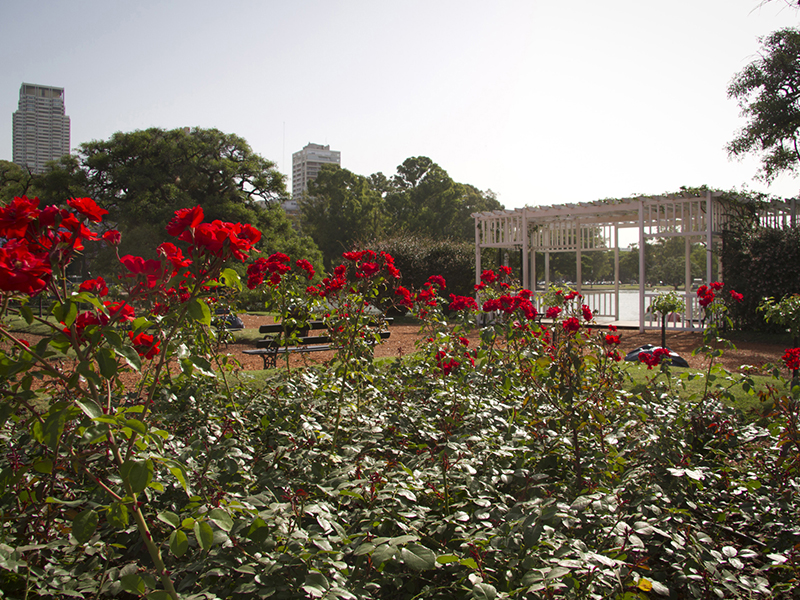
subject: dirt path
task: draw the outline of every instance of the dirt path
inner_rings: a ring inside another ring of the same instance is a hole
[[[726,349],[720,362],[730,371],[739,371],[744,364],[760,368],[767,363],[780,364],[786,345],[777,341],[775,343],[759,342],[738,342],[735,350]],[[391,330],[391,337],[375,347],[375,357],[401,357],[416,351],[416,343],[420,336],[419,327],[415,325],[392,325]],[[684,332],[669,332],[667,336],[667,345],[687,361],[691,367],[701,369],[707,367],[707,359],[702,354],[693,357],[691,352],[702,344],[702,335],[698,333]],[[232,354],[241,364],[244,371],[254,371],[263,369],[262,357],[246,355],[242,351],[256,347],[251,340],[229,344],[221,348],[221,354]],[[645,344],[660,344],[660,331],[648,331],[642,334],[635,330],[618,330],[621,338],[620,352],[624,354]],[[294,368],[310,364],[321,364],[334,358],[334,350],[309,354],[295,354],[290,356],[290,365]],[[242,315],[246,328],[257,328],[261,325],[271,323],[271,317],[248,315]],[[20,334],[20,338],[25,339],[33,345],[39,340],[39,335]],[[136,378],[134,374],[128,374],[131,378]]]
[[[785,350],[785,345],[778,343],[766,343],[742,342],[737,344],[737,350],[725,350],[721,361],[727,370],[738,371],[744,364],[759,367],[771,362],[778,364]],[[376,347],[375,357],[400,357],[415,352],[415,344],[419,337],[419,328],[415,325],[392,325],[391,330],[391,337]],[[686,359],[692,368],[705,368],[708,363],[703,355],[691,356],[693,350],[703,344],[701,333],[681,332],[668,332],[666,345]],[[620,352],[626,353],[645,344],[660,344],[660,331],[648,331],[642,334],[635,330],[620,330],[621,339]],[[233,355],[242,363],[244,370],[256,370],[264,368],[261,357],[244,355],[243,350],[253,348],[252,343],[242,343],[230,344],[223,351]],[[293,355],[290,360],[292,366],[300,366],[304,364],[323,363],[334,357],[334,351],[299,355]],[[243,315],[246,328],[255,328],[273,321],[270,317]]]

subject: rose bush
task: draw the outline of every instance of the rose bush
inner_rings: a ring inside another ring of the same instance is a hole
[[[3,288],[0,427],[0,589],[7,597],[289,598],[503,598],[792,597],[798,577],[798,394],[779,376],[763,394],[766,416],[750,420],[723,404],[725,387],[710,380],[701,397],[682,401],[672,390],[666,361],[646,389],[633,394],[618,352],[625,333],[597,329],[578,292],[553,290],[540,306],[552,323],[541,324],[532,291],[518,288],[504,269],[483,272],[478,299],[445,296],[447,281],[435,275],[417,290],[404,287],[391,255],[363,250],[348,252],[332,273],[318,276],[308,264],[280,254],[250,260],[259,233],[242,225],[204,221],[201,208],[180,210],[168,227],[176,242],[162,247],[157,261],[121,255],[118,280],[87,280],[74,291],[67,285],[66,269],[86,243],[117,244],[118,238],[100,235],[103,215],[86,199],[42,210],[34,200],[19,199],[0,210],[0,265],[16,277]],[[276,370],[256,385],[217,349],[210,306],[242,287],[229,263],[248,258],[247,283],[285,323],[299,326],[312,317],[325,319],[337,350],[336,359],[321,367]],[[420,320],[423,341],[415,355],[377,366],[370,358],[388,299],[408,307]],[[35,322],[29,299],[39,292],[55,296],[53,315],[39,321],[50,332],[29,346],[11,328],[12,315]],[[710,332],[706,346],[713,364],[717,332]],[[121,375],[138,371],[138,383],[123,385]]]

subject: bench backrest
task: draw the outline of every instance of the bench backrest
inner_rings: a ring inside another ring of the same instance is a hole
[[[325,322],[321,320],[312,320],[289,330],[292,331],[293,329],[306,330],[314,330],[327,329]],[[283,323],[273,323],[271,324],[263,325],[259,327],[259,332],[263,334],[267,334],[284,333]],[[383,322],[388,325],[392,323],[393,319],[391,317],[383,319]],[[376,320],[373,325],[380,323]]]

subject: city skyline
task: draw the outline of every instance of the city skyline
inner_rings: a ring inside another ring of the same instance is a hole
[[[119,130],[192,127],[213,128],[245,138],[255,152],[274,162],[290,183],[292,152],[311,140],[322,145],[331,144],[347,157],[347,169],[364,176],[380,171],[390,177],[407,157],[428,156],[455,180],[495,192],[504,206],[544,205],[677,191],[681,186],[744,187],[783,196],[797,195],[797,181],[785,175],[769,186],[753,179],[759,167],[756,158],[730,162],[724,148],[745,122],[735,101],[726,97],[729,81],[759,55],[758,38],[782,27],[797,26],[800,13],[783,3],[754,0],[679,0],[665,5],[618,0],[600,4],[582,0],[570,3],[502,1],[489,6],[475,1],[384,5],[363,1],[332,3],[310,0],[290,4],[236,0],[222,6],[205,0],[158,3],[148,0],[134,7],[83,0],[73,7],[50,0],[7,3],[0,21],[0,45],[9,59],[0,79],[0,158],[12,160],[12,115],[20,81],[43,82],[69,90],[73,148],[92,140],[106,140]],[[258,35],[248,35],[242,23],[261,23]],[[220,30],[240,33],[222,37]]]

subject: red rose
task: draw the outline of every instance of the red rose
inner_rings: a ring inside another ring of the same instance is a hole
[[[38,209],[39,198],[30,199],[24,196],[22,198],[16,197],[4,207],[0,208],[0,236],[8,238],[20,238],[25,236],[28,224],[37,219],[40,212]]]
[[[104,215],[108,214],[108,211],[99,207],[93,199],[89,198],[72,198],[67,201],[68,206],[74,209],[78,212],[86,217],[93,222],[101,222]]]
[[[361,260],[363,253],[358,251],[352,251],[350,252],[346,252],[342,254],[343,258],[350,261],[355,262]]]
[[[571,317],[562,322],[563,329],[569,333],[573,333],[577,332],[580,328],[580,323],[578,319],[574,317]]]
[[[501,310],[501,304],[499,299],[489,299],[484,302],[482,309],[485,312],[493,312]]]
[[[363,262],[357,267],[356,272],[356,277],[363,278],[368,278],[374,276],[378,271],[379,273],[380,267],[376,263],[372,262]]]
[[[105,232],[102,236],[102,240],[105,241],[108,245],[116,247],[120,244],[121,240],[121,235],[119,231],[115,229]]]
[[[547,309],[545,316],[549,319],[556,319],[561,312],[561,308],[560,307],[552,306]]]
[[[441,289],[447,288],[446,287],[445,279],[440,275],[433,275],[428,278],[427,283],[435,284]]]
[[[41,253],[33,253],[24,241],[10,240],[0,250],[0,290],[11,292],[18,292],[32,296],[43,290],[52,276],[52,269],[47,254]]]
[[[133,332],[129,332],[129,335],[136,350],[140,357],[151,359],[160,353],[160,341],[155,341],[154,336],[142,332],[134,336]]]
[[[79,291],[84,292],[84,291],[93,293],[100,297],[106,296],[108,292],[108,288],[106,283],[102,277],[97,277],[97,278],[84,281],[79,285]]]
[[[204,215],[202,207],[197,206],[193,208],[179,209],[173,218],[168,224],[166,228],[168,234],[174,237],[180,236],[188,230],[193,230],[202,222]]]
[[[307,260],[303,259],[296,260],[296,266],[306,272],[306,276],[308,280],[312,280],[315,274],[315,271],[311,263]]]
[[[584,320],[588,322],[592,320],[593,317],[592,312],[589,306],[584,304],[583,306],[582,304],[582,313]]]
[[[191,264],[191,260],[184,258],[182,251],[173,244],[169,242],[165,242],[157,247],[158,252],[171,263],[174,269],[176,270],[180,268],[185,267]]]
[[[477,310],[478,306],[476,301],[474,298],[467,296],[458,296],[450,293],[450,303],[449,308],[451,311],[472,310]]]
[[[794,371],[800,369],[800,348],[793,348],[791,349],[786,349],[785,354],[781,357],[787,369]]]
[[[491,270],[484,270],[481,275],[481,281],[485,283],[493,283],[497,279],[497,275]]]

